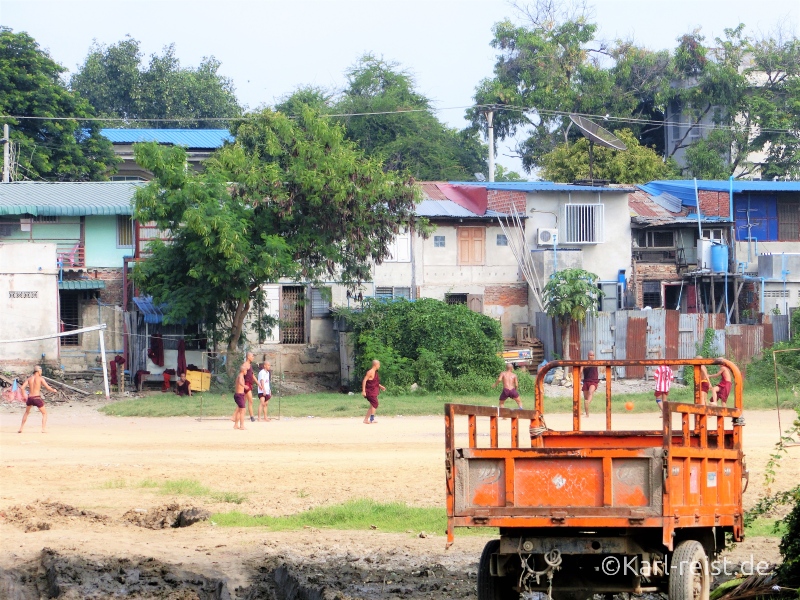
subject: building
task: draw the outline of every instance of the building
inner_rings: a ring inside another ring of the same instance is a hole
[[[26,274],[26,300],[47,300],[35,313],[40,321],[41,335],[63,332],[101,323],[107,323],[106,341],[107,353],[124,352],[123,330],[124,272],[127,258],[132,257],[134,248],[133,197],[137,184],[128,182],[66,183],[14,182],[0,184],[0,245],[3,249],[3,259],[0,263],[0,279],[11,293],[18,288],[21,271],[36,264],[36,278]],[[99,334],[95,331],[62,337],[57,345],[41,352],[28,345],[17,347],[21,355],[15,358],[24,363],[36,362],[44,353],[48,363],[74,372],[97,368],[99,359]],[[16,325],[4,315],[5,327],[2,337],[16,339],[26,336],[16,334]],[[0,346],[0,360],[5,360],[9,347]]]
[[[225,142],[232,141],[232,137],[227,129],[102,129],[100,133],[112,142],[115,154],[122,160],[117,167],[117,172],[111,179],[117,181],[146,181],[152,179],[152,174],[138,165],[134,158],[133,147],[134,143],[151,142],[156,142],[163,145],[180,146],[186,149],[188,162],[196,169],[200,169],[202,162],[208,158],[214,151],[223,146]]]

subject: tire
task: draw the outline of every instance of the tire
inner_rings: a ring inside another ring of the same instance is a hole
[[[513,584],[510,577],[499,577],[490,575],[490,566],[491,556],[499,551],[500,544],[500,540],[491,540],[486,544],[481,555],[478,568],[477,581],[477,600],[519,600],[519,593],[512,588]]]
[[[672,556],[669,579],[669,590],[668,594],[669,600],[709,600],[710,588],[710,580],[708,560],[704,549],[701,543],[695,540],[684,540],[678,544]]]

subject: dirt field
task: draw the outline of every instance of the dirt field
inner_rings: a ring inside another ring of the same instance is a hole
[[[443,531],[421,538],[418,533],[390,534],[378,530],[359,532],[315,531],[271,533],[258,529],[219,528],[206,521],[185,528],[147,529],[130,524],[130,515],[174,503],[215,512],[236,509],[250,514],[281,515],[356,498],[403,502],[421,506],[441,506],[444,500],[443,421],[441,417],[382,417],[378,425],[364,426],[359,419],[286,419],[264,423],[247,423],[248,431],[234,431],[228,420],[113,418],[97,413],[97,405],[52,405],[47,434],[41,434],[39,413],[33,413],[22,435],[16,433],[22,413],[18,406],[0,406],[0,597],[37,599],[45,586],[57,586],[62,598],[109,597],[122,591],[130,597],[193,598],[270,598],[274,592],[276,577],[286,590],[299,583],[321,591],[312,598],[474,597],[476,562],[486,538],[478,536],[457,537],[455,547],[445,553]],[[744,439],[751,481],[745,504],[751,505],[762,490],[763,469],[778,435],[777,411],[748,413]],[[216,503],[207,497],[165,496],[139,483],[192,478],[216,492],[238,492],[248,496],[242,505]],[[758,559],[777,560],[777,539],[754,538],[735,548],[734,557],[755,553]],[[784,461],[779,477],[785,489],[800,479],[800,447]],[[658,427],[655,413],[614,417],[623,428]],[[547,424],[559,429],[570,417],[552,414]],[[783,411],[783,424],[788,425],[794,413]]]

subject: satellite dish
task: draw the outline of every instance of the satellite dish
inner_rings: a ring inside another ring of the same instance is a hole
[[[593,180],[593,148],[594,144],[620,151],[627,150],[627,146],[622,141],[607,130],[591,120],[585,117],[570,113],[569,117],[571,121],[570,128],[573,123],[589,141],[589,174],[590,180]]]

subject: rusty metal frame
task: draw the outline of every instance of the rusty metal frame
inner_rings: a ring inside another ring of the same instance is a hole
[[[671,551],[677,529],[715,526],[731,532],[735,541],[743,540],[742,477],[743,473],[742,432],[742,402],[743,380],[737,365],[725,359],[646,359],[642,360],[561,361],[548,363],[537,375],[535,410],[526,410],[454,404],[445,404],[446,480],[448,525],[447,546],[454,542],[454,528],[484,526],[508,529],[551,529],[556,536],[559,528],[625,529],[648,528],[661,530],[664,547]],[[733,407],[702,405],[699,384],[695,386],[694,403],[662,402],[662,428],[644,431],[617,431],[612,429],[611,404],[611,374],[614,367],[632,366],[691,366],[697,383],[701,365],[723,365],[730,369],[734,382]],[[516,506],[517,471],[521,469],[523,477],[540,459],[542,468],[558,459],[570,461],[578,471],[583,466],[593,469],[595,505],[568,502],[563,505]],[[573,419],[571,432],[546,430],[544,423],[544,378],[548,370],[559,366],[573,370]],[[605,430],[581,432],[579,370],[586,365],[606,369],[606,393]],[[614,464],[634,459],[647,466],[639,472],[650,482],[641,488],[650,492],[646,505],[615,503]],[[492,488],[480,493],[491,500],[471,505],[463,500],[465,480],[469,486],[469,469],[486,464],[495,474]],[[468,447],[456,448],[455,417],[467,416]],[[507,449],[499,446],[499,420],[510,419],[511,445]],[[489,448],[478,447],[478,418],[489,419]],[[530,426],[531,448],[520,446],[525,424]],[[680,427],[674,430],[672,423],[674,414],[680,415]]]

